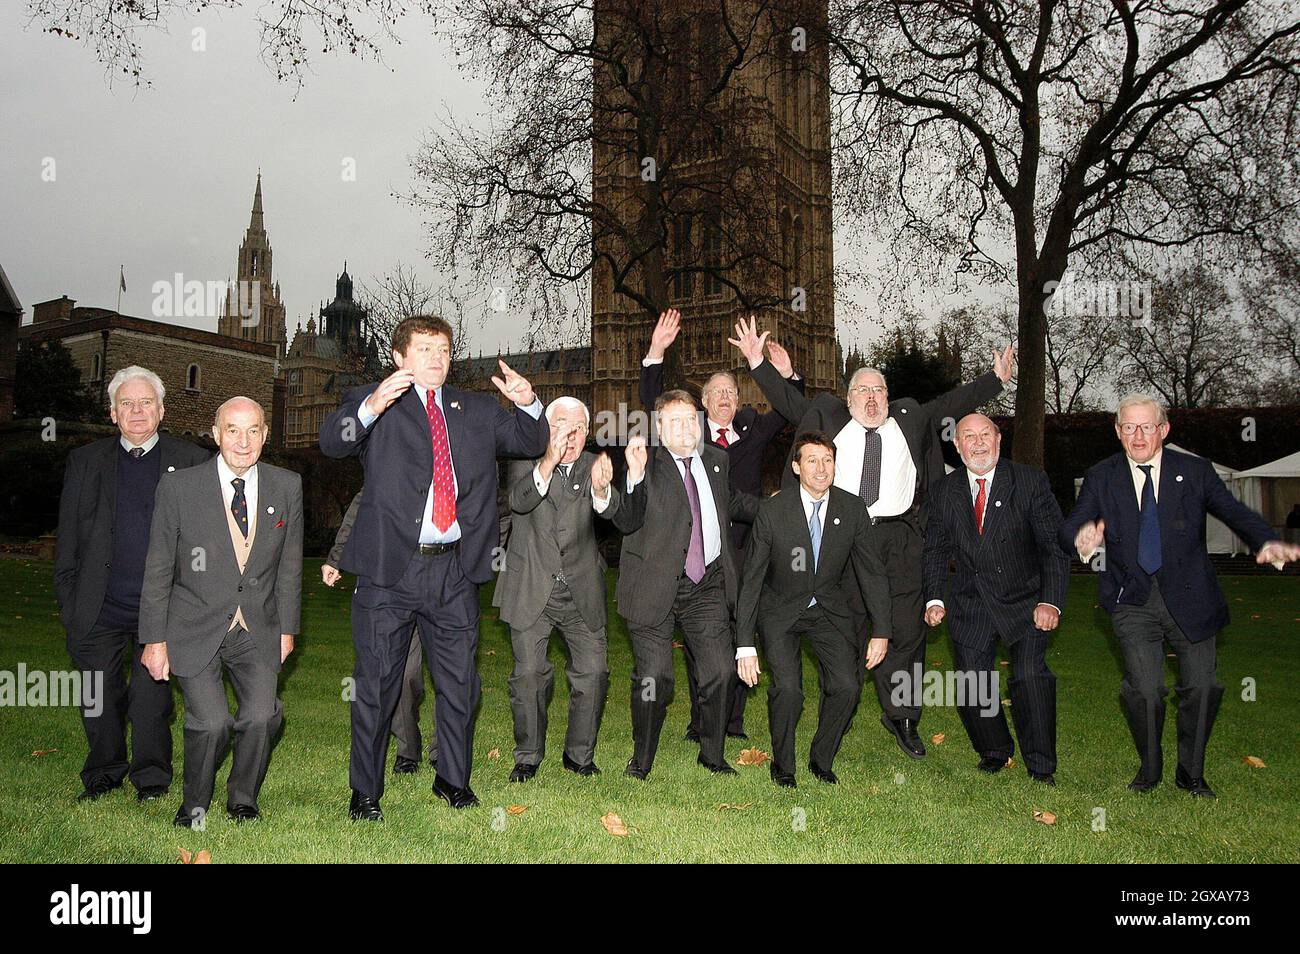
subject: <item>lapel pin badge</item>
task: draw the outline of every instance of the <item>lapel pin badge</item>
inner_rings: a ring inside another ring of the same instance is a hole
[[[274,507],[269,505],[266,509],[268,514],[273,514],[274,512]]]
[[[841,520],[837,517],[832,520],[834,525],[839,525]]]
[[[175,466],[170,464],[167,468],[167,472],[174,472],[175,470]]]
[[[574,491],[579,491],[580,489],[580,485],[576,483],[572,486]]]
[[[1182,482],[1183,480],[1183,476],[1178,474],[1175,478],[1176,482]]]
[[[720,467],[716,464],[713,469],[714,469],[715,473],[720,472]]]
[[[452,401],[450,404],[450,408],[460,410],[460,405],[459,401]]]
[[[995,507],[1000,507],[1002,506],[1002,502],[1000,500],[996,500],[995,503]]]

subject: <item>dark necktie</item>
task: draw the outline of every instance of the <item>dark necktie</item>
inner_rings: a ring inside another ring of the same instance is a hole
[[[986,501],[986,478],[975,478],[978,485],[978,491],[974,503],[974,514],[978,532],[982,535]]]
[[[698,489],[691,468],[692,458],[680,458],[680,462],[684,468],[684,480],[691,512],[691,534],[685,567],[686,574],[693,583],[699,583],[705,573],[705,566],[701,508]]]
[[[877,428],[866,428],[863,462],[859,493],[868,508],[879,499],[882,455],[882,442]]]
[[[145,453],[144,448],[140,447],[134,447],[129,450],[130,457],[138,459]]]
[[[245,479],[236,476],[230,481],[234,489],[234,494],[231,504],[231,512],[243,536],[248,537],[248,520],[247,503],[244,491]]]
[[[1146,464],[1138,466],[1144,473],[1145,479],[1142,490],[1138,550],[1139,565],[1150,575],[1155,575],[1162,566],[1162,551],[1158,510],[1152,475],[1153,465]]]
[[[441,408],[437,405],[434,388],[427,391],[427,415],[430,425],[433,454],[432,478],[434,499],[431,516],[432,522],[440,532],[446,532],[456,519],[456,501],[446,422]]]

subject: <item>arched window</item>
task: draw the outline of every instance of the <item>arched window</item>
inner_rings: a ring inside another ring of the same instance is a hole
[[[91,381],[97,381],[102,380],[102,356],[98,353],[92,354],[92,366]]]
[[[198,364],[192,363],[188,365],[186,380],[186,390],[196,391],[200,390],[201,384],[201,370]]]

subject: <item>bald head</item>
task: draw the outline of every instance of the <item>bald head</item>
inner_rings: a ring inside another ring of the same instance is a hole
[[[974,413],[965,416],[958,422],[955,437],[956,447],[967,469],[978,476],[987,473],[996,466],[1000,453],[1000,432],[992,420],[983,414]]]
[[[246,397],[238,396],[229,399],[218,408],[212,433],[221,456],[227,465],[237,476],[241,476],[257,463],[267,435],[263,408],[256,402]]]

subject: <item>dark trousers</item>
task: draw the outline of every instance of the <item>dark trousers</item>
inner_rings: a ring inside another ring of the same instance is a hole
[[[1180,676],[1174,690],[1178,698],[1177,727],[1179,765],[1194,778],[1203,778],[1205,752],[1224,692],[1216,677],[1216,637],[1198,642],[1189,641],[1169,612],[1157,582],[1153,580],[1149,599],[1143,606],[1118,605],[1112,614],[1113,627],[1124,658],[1125,674],[1121,688],[1121,699],[1141,762],[1141,775],[1149,781],[1159,781],[1163,768],[1162,739],[1165,709],[1165,643],[1176,654]]]
[[[1056,742],[1056,678],[1044,661],[1049,639],[1044,635],[1024,635],[1009,645],[1011,675],[1008,685],[1013,720],[1027,770],[1032,774],[1043,775],[1054,773],[1057,765]],[[995,641],[975,648],[953,640],[954,666],[958,672],[973,673],[991,693],[996,712],[988,715],[978,701],[967,697],[957,705],[958,713],[976,752],[982,757],[996,758],[1004,762],[1012,757],[1015,747],[1007,725],[1000,699],[994,690],[1000,677]]]
[[[173,774],[172,763],[173,747],[170,721],[174,704],[170,682],[153,680],[141,663],[143,647],[136,644],[137,633],[95,626],[84,637],[68,639],[68,648],[74,666],[83,673],[103,673],[103,692],[96,715],[82,708],[82,718],[89,749],[81,774],[82,783],[88,787],[96,778],[105,777],[115,784],[129,776],[133,787],[170,786]],[[128,720],[131,726],[131,756],[128,763],[126,728]],[[124,674],[124,666],[129,653],[131,672],[129,683]]]
[[[558,626],[568,650],[569,660],[566,671],[570,694],[565,753],[581,766],[593,762],[599,727],[608,691],[609,677],[606,628],[591,629],[582,617],[567,583],[557,580],[540,619],[525,629],[510,629],[515,664],[509,687],[516,745],[514,755],[516,763],[538,765],[544,758],[549,706],[554,686],[554,668],[547,657],[551,631]]]
[[[635,762],[647,772],[652,767],[662,727],[674,688],[672,637],[675,623],[681,627],[687,649],[695,658],[699,692],[701,755],[711,764],[722,764],[729,691],[736,671],[721,559],[715,560],[697,585],[684,575],[680,579],[673,609],[663,622],[655,626],[629,626],[635,663],[632,675],[631,702]]]
[[[422,737],[420,726],[420,711],[425,692],[423,647],[418,626],[412,628],[401,686],[401,693],[391,722],[391,734],[397,742],[397,755],[415,762],[421,759]],[[436,762],[438,753],[437,746],[436,729],[432,730],[427,754],[430,762]]]
[[[762,638],[765,660],[773,681],[767,693],[775,772],[793,774],[795,767],[795,734],[803,709],[801,637],[806,637],[817,660],[820,692],[817,727],[810,750],[810,762],[821,769],[830,771],[858,701],[861,685],[857,671],[861,667],[856,658],[854,645],[828,618],[820,606],[814,605],[804,611],[789,631],[780,633],[765,632]]]
[[[401,691],[412,625],[419,627],[424,652],[434,684],[439,777],[457,789],[469,785],[475,712],[482,691],[476,664],[479,616],[478,588],[464,575],[457,549],[439,555],[414,555],[400,580],[386,588],[360,576],[352,605],[352,625],[356,659],[354,671],[355,697],[351,706],[350,786],[358,793],[378,799],[382,796],[389,732]]]
[[[751,690],[736,674],[729,691],[730,704],[727,713],[726,734],[736,736],[744,735],[744,712]],[[689,731],[696,736],[700,736],[700,712],[695,660],[688,646],[684,654],[690,700],[690,714]],[[743,567],[745,554],[744,548],[750,531],[750,524],[736,523],[732,527],[733,538],[740,558],[737,566]],[[733,646],[735,642],[734,627],[732,637]]]
[[[899,693],[900,701],[895,701],[895,673],[902,673],[911,681],[914,664],[923,664],[926,644],[925,628],[923,624],[922,569],[923,536],[912,520],[881,522],[873,528],[869,538],[886,570],[890,590],[891,634],[886,657],[872,672],[882,711],[891,720],[904,719],[919,720],[921,715],[919,693]],[[867,674],[865,658],[868,643],[873,634],[871,624],[851,565],[846,571],[845,582],[854,623],[859,683],[864,682]]]
[[[255,805],[266,774],[275,738],[283,722],[282,706],[276,695],[278,672],[265,664],[250,634],[238,625],[228,633],[210,663],[198,675],[178,678],[185,701],[183,793],[182,807],[187,814],[208,810],[214,789],[216,771],[234,734],[232,764],[227,783],[227,805]],[[223,669],[229,676],[237,697],[237,711],[231,717],[223,676]]]

